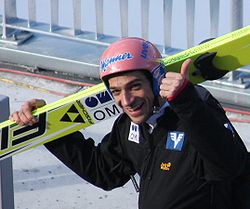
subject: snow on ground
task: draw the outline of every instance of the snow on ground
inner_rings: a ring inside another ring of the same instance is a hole
[[[102,208],[109,209],[137,209],[137,200],[138,196],[131,182],[129,182],[123,187],[107,192],[93,186],[80,178],[67,168],[42,146],[41,146],[19,154],[13,157],[14,193],[16,209],[81,209],[98,209]],[[2,94],[10,97],[10,113],[19,109],[23,102],[32,98],[43,98],[49,103],[57,100],[63,97],[44,91],[46,89],[66,93],[73,93],[80,88],[73,86],[41,79],[4,73],[0,73],[0,87]],[[111,126],[113,121],[112,119],[102,123],[91,127],[83,131],[86,137],[93,137],[98,142],[106,132]],[[237,130],[247,145],[250,145],[250,123],[234,123]],[[237,115],[229,116],[241,118],[244,116]],[[20,85],[21,82],[30,86],[24,85]],[[32,88],[33,85],[40,88]],[[9,82],[11,79],[14,83]],[[3,78],[8,80],[4,81]]]

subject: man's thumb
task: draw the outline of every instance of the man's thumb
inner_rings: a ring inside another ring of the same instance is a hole
[[[185,78],[188,79],[188,70],[189,66],[192,61],[191,59],[188,59],[186,60],[182,63],[180,74]]]

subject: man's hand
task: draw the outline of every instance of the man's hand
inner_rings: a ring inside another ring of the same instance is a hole
[[[20,111],[17,111],[11,114],[9,117],[10,120],[17,123],[17,124],[21,126],[26,125],[32,125],[37,122],[35,117],[32,115],[32,111],[36,109],[45,105],[47,103],[43,100],[39,99],[31,99],[33,100],[26,101],[21,107]]]
[[[182,64],[180,73],[171,72],[167,72],[165,76],[162,80],[160,87],[160,96],[167,99],[169,101],[175,98],[184,88],[187,82],[188,72],[188,68],[190,64],[193,61],[190,59],[186,59]]]

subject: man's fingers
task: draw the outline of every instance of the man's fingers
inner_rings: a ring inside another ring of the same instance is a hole
[[[13,122],[19,123],[20,121],[20,119],[18,115],[18,111],[17,111],[13,113],[9,116],[9,120],[11,120]]]
[[[36,109],[45,105],[46,103],[44,100],[40,99],[32,99],[30,100],[25,102],[22,106],[20,110],[21,111],[17,111],[11,114],[9,118],[11,121],[15,122],[19,125],[21,126],[26,125],[32,125],[37,122],[37,119],[32,115],[32,111]]]
[[[27,124],[32,125],[36,122],[37,122],[35,118],[32,114],[30,109],[21,109],[19,112],[19,117],[22,122],[22,123],[26,125]]]
[[[9,119],[14,122],[21,126],[26,125],[32,125],[37,122],[36,118],[32,115],[32,111],[36,108],[36,104],[35,100],[31,100],[26,102],[22,105],[20,110],[15,112],[10,115]]]

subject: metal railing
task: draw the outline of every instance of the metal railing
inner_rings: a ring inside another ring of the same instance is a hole
[[[60,19],[60,4],[64,4],[58,0],[50,0],[49,3],[46,16],[50,17],[48,22],[42,23],[37,21],[38,8],[37,5],[38,0],[22,0],[22,4],[27,4],[27,19],[19,18],[17,15],[18,7],[17,0],[2,0],[1,5],[3,9],[1,26],[2,30],[2,41],[15,41],[12,43],[21,44],[15,38],[13,31],[18,30],[34,33],[40,33],[52,36],[71,38],[82,41],[90,42],[94,41],[95,44],[102,43],[103,45],[104,28],[105,20],[104,15],[105,3],[109,4],[108,0],[105,2],[102,0],[95,0],[95,29],[93,38],[85,38],[84,34],[89,32],[82,27],[82,19],[83,13],[82,8],[87,7],[82,0],[72,0],[72,7],[67,9],[72,10],[66,14],[70,14],[73,20],[71,28],[66,28],[59,25]],[[172,46],[172,30],[175,26],[173,22],[173,8],[174,4],[186,3],[186,14],[183,18],[186,22],[186,32],[187,46],[188,48],[194,45],[195,29],[195,20],[200,17],[195,17],[195,11],[197,4],[205,3],[192,0],[181,1],[165,0],[161,0],[159,7],[156,11],[162,14],[162,20],[153,24],[163,23],[158,27],[163,29],[163,49],[174,46]],[[140,10],[138,13],[141,15],[135,21],[141,20],[140,36],[146,39],[149,39],[149,21],[153,14],[149,11],[155,1],[145,0],[140,0]],[[129,5],[134,3],[130,0],[119,0],[118,8],[115,8],[120,11],[120,26],[116,26],[120,28],[120,36],[125,37],[129,35],[129,19],[130,9]],[[209,16],[210,32],[209,37],[218,37],[220,6],[220,0],[209,0]],[[231,21],[229,21],[232,30],[243,27],[243,0],[230,0],[231,14]]]
[[[112,42],[120,37],[131,36],[131,21],[129,17],[134,15],[135,11],[131,11],[134,5],[138,5],[136,12],[138,17],[133,19],[134,23],[140,21],[137,34],[142,37],[158,43],[159,48],[163,54],[176,53],[177,51],[176,47],[173,43],[173,33],[178,24],[175,24],[175,17],[174,8],[179,7],[185,7],[183,14],[177,13],[184,20],[181,27],[186,29],[186,49],[196,44],[195,38],[196,34],[195,31],[200,30],[196,26],[195,21],[200,18],[204,19],[204,24],[210,27],[206,38],[211,37],[216,37],[219,35],[220,23],[220,15],[222,10],[221,6],[222,0],[209,0],[205,1],[185,0],[121,0],[117,1],[113,0],[106,1],[102,0],[94,0],[93,17],[85,17],[83,14],[83,9],[89,8],[89,2],[78,0],[71,0],[69,10],[66,14],[72,21],[71,25],[67,27],[60,25],[61,19],[66,15],[62,15],[60,9],[65,2],[57,0],[47,0],[46,14],[42,14],[48,17],[48,22],[42,22],[38,21],[39,17],[39,4],[46,2],[40,0],[0,0],[2,11],[2,18],[0,18],[0,30],[2,29],[0,43],[5,43],[15,45],[21,45],[35,34],[39,34],[59,38],[64,38],[85,43],[104,46],[108,46]],[[228,0],[226,4],[230,3],[229,10],[230,21],[227,21],[229,25],[230,31],[243,27],[243,8],[244,0]],[[116,18],[105,19],[105,14],[115,11],[118,11],[119,24],[115,27],[120,29],[119,36],[111,34],[105,34],[106,26]],[[206,9],[209,17],[207,18],[197,16],[196,13],[197,6],[206,3],[210,9]],[[156,25],[161,29],[156,32],[162,34],[162,40],[151,40],[152,29],[151,25]],[[83,26],[83,22],[88,22],[90,18],[95,25],[94,31],[89,31]],[[24,18],[18,17],[19,6],[22,5],[27,13]],[[232,82],[236,79],[232,71],[229,81]],[[157,13],[160,13],[157,20],[152,23],[152,20]],[[110,7],[111,3],[115,5],[112,10]],[[152,7],[158,7],[152,12]],[[181,35],[185,38],[185,33]]]

